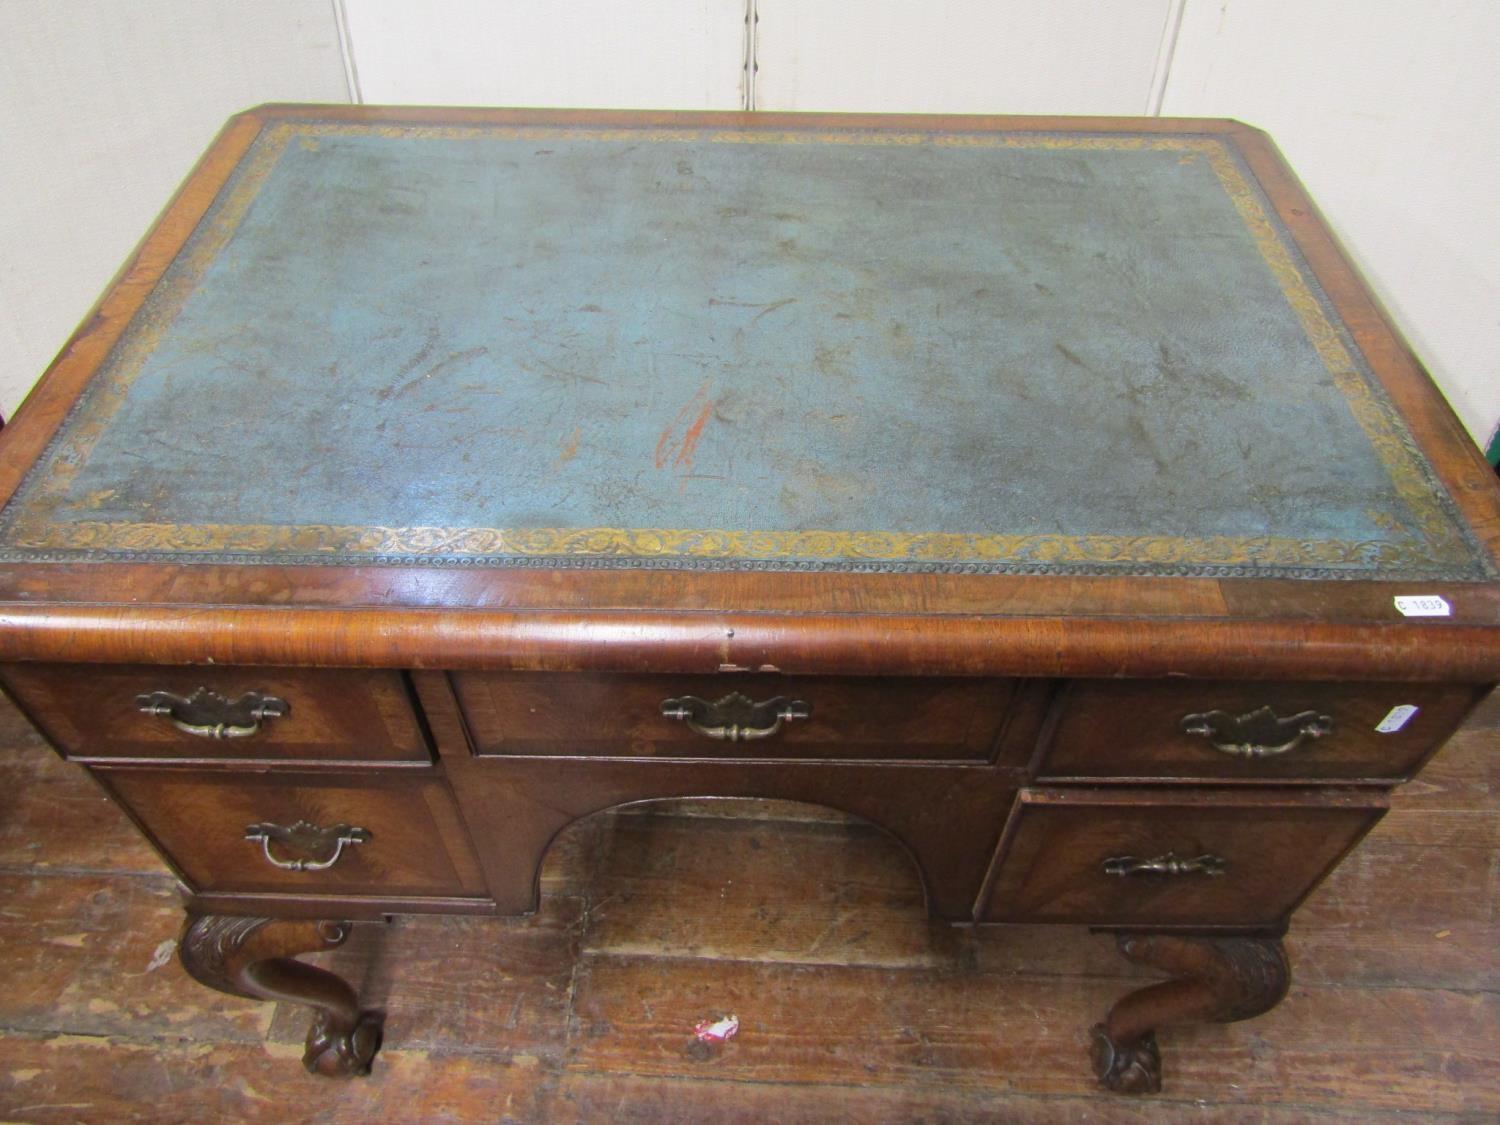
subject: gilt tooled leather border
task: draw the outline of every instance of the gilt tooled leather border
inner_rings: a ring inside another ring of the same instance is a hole
[[[1369,372],[1302,258],[1231,145],[1208,135],[1007,133],[935,134],[900,132],[586,128],[547,126],[442,126],[291,121],[268,124],[89,386],[0,519],[0,561],[160,561],[232,563],[618,568],[1076,573],[1227,577],[1488,579],[1493,574],[1485,555]],[[497,137],[671,142],[904,145],[1175,151],[1207,160],[1422,535],[1397,542],[1218,536],[1206,537],[801,530],[405,527],[80,521],[48,519],[157,344],[237,228],[289,142],[316,145],[318,136],[348,134],[438,138]]]

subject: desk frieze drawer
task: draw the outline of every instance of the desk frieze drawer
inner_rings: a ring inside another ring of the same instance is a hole
[[[430,763],[432,756],[401,672],[387,670],[79,665],[10,665],[2,672],[6,685],[39,726],[70,758],[86,761],[354,761]]]
[[[615,675],[459,672],[452,680],[476,753],[482,756],[650,757],[701,759],[901,760],[987,762],[995,756],[1013,713],[1037,710],[1029,695],[1023,703],[1016,681],[951,678],[885,678],[722,675]]]
[[[113,768],[96,770],[96,775],[131,811],[193,891],[202,893],[371,895],[381,897],[482,895],[486,889],[454,803],[442,781],[408,774],[384,775],[201,772],[164,769]]]
[[[978,915],[985,922],[1082,923],[1103,926],[1278,927],[1342,856],[1385,814],[1384,794],[1371,790],[1280,791],[1236,789],[1214,791],[1091,789],[1023,789],[1009,819]]]
[[[1484,696],[1488,687],[1426,683],[1219,682],[1221,681],[1080,681],[1069,686],[1035,772],[1041,780],[1178,778],[1265,781],[1399,780],[1411,776]]]

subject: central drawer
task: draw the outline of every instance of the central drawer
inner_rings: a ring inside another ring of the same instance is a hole
[[[658,757],[685,759],[899,760],[985,762],[993,759],[1019,702],[1016,680],[957,678],[883,678],[728,675],[694,676],[459,672],[452,681],[476,754],[490,756]]]

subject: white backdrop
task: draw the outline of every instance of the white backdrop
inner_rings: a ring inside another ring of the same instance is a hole
[[[1271,131],[1477,440],[1487,443],[1500,421],[1500,224],[1492,198],[1500,175],[1500,89],[1491,74],[1500,44],[1500,4],[1486,0],[953,0],[257,0],[0,0],[0,311],[0,410],[9,415],[228,113],[268,100],[649,107],[1207,115],[1238,117]]]

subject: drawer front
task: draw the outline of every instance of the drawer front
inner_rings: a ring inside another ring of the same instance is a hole
[[[1262,927],[1279,925],[1352,845],[1376,823],[1385,810],[1384,798],[1368,791],[1278,792],[1239,789],[1161,790],[1022,790],[1005,832],[979,920],[990,922],[1061,922],[1113,926],[1157,925]]]
[[[95,770],[96,775],[136,817],[195,892],[333,894],[397,897],[402,895],[457,896],[483,894],[484,885],[456,807],[442,782],[410,772],[366,777],[325,773],[269,774],[119,768]]]
[[[1487,691],[1487,687],[1414,683],[1276,683],[1197,681],[1083,681],[1071,685],[1061,701],[1059,717],[1037,767],[1042,780],[1090,778],[1188,778],[1284,781],[1288,780],[1397,779],[1409,776],[1448,738]]]
[[[155,666],[10,665],[4,669],[4,682],[36,723],[70,758],[158,760],[432,761],[427,742],[402,675],[397,671]]]
[[[745,676],[659,676],[510,673],[455,673],[452,682],[478,755],[759,759],[988,761],[994,753],[1016,698],[1015,680]]]

